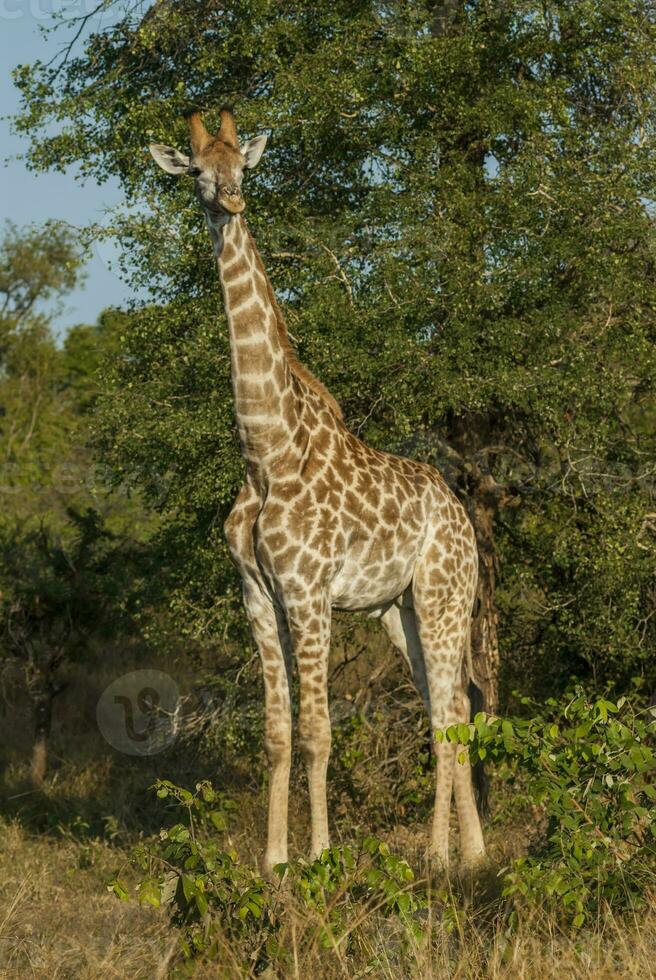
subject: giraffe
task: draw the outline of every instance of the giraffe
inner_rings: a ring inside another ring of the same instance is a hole
[[[299,361],[287,335],[285,322],[243,214],[242,175],[259,162],[267,139],[262,135],[240,145],[232,111],[222,108],[217,135],[208,132],[198,111],[188,115],[191,157],[163,144],[149,146],[153,158],[168,174],[192,174],[213,245],[227,314],[236,423],[245,464],[245,482],[224,525],[228,546],[242,578],[245,609],[262,663],[265,694],[265,745],[270,767],[267,845],[263,861],[265,874],[288,861],[288,807],[292,730],[290,680],[294,660],[299,674],[299,742],[307,771],[311,821],[311,855],[316,858],[329,844],[326,783],[331,741],[327,675],[332,609],[360,611],[379,619],[408,664],[435,731],[469,719],[469,705],[464,686],[478,569],[475,536],[466,512],[438,472],[427,464],[371,449],[346,428],[338,402]],[[469,761],[458,762],[463,747],[435,739],[436,769],[435,804],[428,853],[442,868],[448,868],[450,801],[455,795],[463,866],[474,867],[485,859],[485,846],[474,797]]]

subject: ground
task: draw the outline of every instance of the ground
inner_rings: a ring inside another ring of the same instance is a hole
[[[99,693],[116,674],[120,659],[104,659],[72,671],[67,689],[56,705],[49,774],[41,790],[29,786],[29,731],[27,705],[13,689],[7,689],[0,729],[5,751],[0,827],[0,976],[10,978],[153,978],[169,976],[178,938],[162,911],[117,899],[106,887],[116,874],[131,888],[138,878],[129,861],[132,847],[170,821],[165,805],[156,801],[150,788],[158,775],[189,786],[208,776],[225,786],[238,805],[229,841],[244,862],[255,863],[265,835],[266,787],[259,747],[240,769],[228,751],[183,741],[162,754],[144,759],[124,757],[102,741],[93,715]],[[286,939],[292,952],[287,973],[269,976],[480,978],[652,978],[656,961],[656,908],[627,923],[609,917],[582,933],[566,933],[536,913],[511,936],[490,914],[485,892],[495,889],[496,874],[540,829],[528,813],[514,813],[499,790],[486,829],[491,861],[487,877],[472,888],[470,906],[447,928],[439,915],[428,926],[422,945],[406,944],[395,927],[374,914],[358,925],[358,938],[350,952],[325,952],[291,903],[286,914]],[[397,687],[389,683],[385,703],[367,708],[365,728],[350,725],[350,701],[337,690],[334,702],[338,719],[331,787],[331,813],[336,837],[349,840],[359,827],[379,834],[421,875],[432,773],[420,760],[425,747],[420,715],[394,715],[406,682],[401,674]],[[302,770],[295,764],[291,814],[292,852],[303,851],[308,837],[306,803]],[[196,976],[243,976],[228,950],[220,967],[200,968]],[[195,675],[191,665],[173,661],[168,668],[188,691]],[[229,733],[235,760],[247,755],[237,728]],[[138,665],[127,656],[121,669]]]

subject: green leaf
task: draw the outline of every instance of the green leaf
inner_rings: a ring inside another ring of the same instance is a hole
[[[143,904],[148,904],[158,909],[161,904],[161,893],[159,883],[152,879],[147,879],[140,884],[138,890],[138,895],[139,901]]]
[[[129,901],[129,894],[126,887],[118,879],[114,879],[107,884],[107,890],[111,892],[122,901]]]

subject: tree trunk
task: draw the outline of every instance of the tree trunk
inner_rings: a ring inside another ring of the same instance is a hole
[[[475,532],[479,561],[479,574],[476,600],[472,622],[471,643],[471,655],[473,676],[470,680],[468,692],[472,718],[480,711],[493,715],[498,710],[500,657],[498,639],[498,617],[496,605],[496,576],[498,565],[494,534],[495,520],[501,501],[506,495],[499,492],[503,490],[491,476],[479,474],[473,481],[470,469],[467,490],[462,496]],[[479,760],[472,768],[472,774],[479,812],[484,816],[488,815],[490,782],[484,763]]]
[[[448,441],[451,448],[456,450],[457,493],[467,510],[475,532],[479,559],[479,578],[471,632],[471,655],[473,676],[470,680],[469,690],[472,718],[479,710],[491,714],[498,710],[500,660],[497,629],[498,623],[495,596],[497,557],[494,536],[494,526],[501,500],[501,488],[490,475],[482,472],[476,460],[477,452],[488,443],[486,436],[490,425],[486,419],[481,433],[481,419],[476,426],[472,418],[466,425],[461,418],[455,422]],[[482,199],[485,194],[485,165],[486,147],[482,132],[463,130],[456,144],[465,165],[479,190]],[[435,0],[428,5],[432,15],[431,33],[435,36],[443,36],[458,30],[459,19],[464,9],[463,0]],[[489,784],[482,761],[478,762],[472,771],[480,813],[487,813]],[[471,243],[471,264],[485,270],[486,260],[482,241]],[[454,461],[450,451],[447,455]]]
[[[485,433],[478,431],[475,423],[459,424],[451,428],[448,441],[437,437],[438,467],[450,487],[465,507],[475,533],[478,554],[479,572],[476,599],[473,612],[471,639],[472,682],[475,689],[470,695],[473,715],[480,710],[492,714],[498,710],[500,657],[498,639],[498,618],[496,606],[496,580],[498,561],[495,540],[495,522],[501,506],[516,506],[518,501],[509,487],[499,484],[490,473],[482,469],[476,459],[480,452],[476,447],[483,442]]]
[[[52,705],[55,692],[51,684],[47,681],[43,689],[33,694],[34,714],[34,739],[32,751],[31,770],[31,779],[34,786],[39,788],[43,783],[47,770],[47,759],[48,739],[50,735],[52,720]]]
[[[494,524],[498,503],[497,499],[489,490],[484,479],[467,499],[468,510],[476,535],[479,558],[479,575],[477,597],[474,613],[471,642],[474,682],[481,692],[482,703],[479,709],[491,714],[498,710],[499,698],[498,684],[500,660],[497,629],[498,623],[495,595],[497,564],[497,556],[494,538]]]
[[[443,36],[449,32],[454,22],[460,6],[461,0],[435,0],[437,1],[429,4],[429,9],[433,16],[433,20],[431,26],[431,33],[435,36]]]
[[[62,653],[59,649],[41,659],[33,658],[30,664],[27,685],[33,707],[34,736],[31,763],[31,781],[35,787],[41,787],[47,773],[48,757],[48,742],[51,731],[54,698],[67,686],[57,678],[56,673],[62,659]]]

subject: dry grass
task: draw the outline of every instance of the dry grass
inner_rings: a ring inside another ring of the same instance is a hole
[[[332,950],[324,949],[318,937],[327,920],[301,909],[289,895],[282,895],[279,912],[282,923],[280,942],[289,952],[286,966],[265,976],[284,978],[411,978],[417,980],[441,980],[448,977],[502,980],[602,980],[606,978],[649,978],[656,975],[656,909],[641,919],[629,923],[608,917],[594,929],[576,936],[560,932],[553,922],[535,915],[510,938],[479,895],[450,929],[445,928],[440,911],[422,921],[425,937],[420,944],[409,941],[400,925],[370,910],[354,907],[348,935]],[[35,835],[16,819],[0,821],[0,861],[5,872],[0,887],[0,976],[10,978],[163,978],[168,975],[175,951],[175,940],[163,914],[132,902],[123,904],[106,891],[106,883],[118,871],[127,885],[134,881],[126,861],[132,836],[117,831],[113,840],[76,837],[75,821]],[[244,949],[226,944],[219,962],[197,968],[197,978],[243,977]],[[420,854],[421,830],[396,832],[396,846],[412,861]],[[260,835],[243,817],[232,838],[241,851],[253,850]],[[77,800],[101,782],[80,771],[74,781]],[[51,793],[54,805],[62,780],[46,785],[43,800]],[[493,850],[502,853],[502,831],[493,834]]]
[[[0,976],[10,978],[49,978],[150,978],[164,975],[171,937],[164,917],[152,911],[118,902],[106,889],[106,884],[121,857],[107,844],[99,841],[81,842],[71,839],[31,835],[14,820],[0,823],[0,861],[4,872],[0,884]]]
[[[106,891],[106,883],[125,856],[107,843],[31,835],[14,820],[0,823],[0,858],[4,872],[0,890],[0,977],[60,980],[64,978],[160,978],[167,977],[174,951],[171,932],[162,913],[120,902]],[[318,919],[304,914],[286,897],[281,940],[289,951],[287,968],[268,977],[375,978],[426,980],[449,978],[485,978],[489,980],[603,980],[607,978],[649,978],[656,975],[656,914],[628,924],[608,918],[594,931],[575,937],[557,932],[552,923],[534,919],[523,924],[511,939],[496,925],[487,926],[472,912],[447,932],[438,917],[426,920],[426,938],[419,944],[409,943],[398,926],[369,911],[359,922],[356,908],[350,934],[334,951],[323,949],[318,939]],[[239,964],[241,952],[226,947],[219,963],[198,967],[198,978],[244,976]]]
[[[367,976],[396,980],[400,977],[416,980],[444,980],[448,978],[476,978],[482,980],[605,980],[612,978],[650,979],[655,976],[656,914],[645,921],[630,925],[609,918],[596,933],[587,933],[576,938],[560,934],[548,923],[535,920],[525,923],[511,939],[500,929],[482,931],[474,915],[464,916],[454,933],[447,933],[438,918],[427,926],[422,943],[408,945],[398,931],[373,914],[363,920],[352,935],[348,955],[343,947],[329,953],[321,949],[313,936],[316,932],[303,916],[295,916],[283,932],[283,940],[291,951],[289,967],[280,977],[358,978]],[[217,976],[213,966],[198,974],[203,977]]]
[[[170,974],[176,939],[163,914],[132,902],[123,904],[107,891],[106,884],[117,872],[128,885],[135,880],[127,862],[130,849],[143,834],[151,834],[167,819],[147,789],[158,775],[191,787],[201,777],[223,782],[237,801],[239,815],[230,840],[244,861],[254,862],[264,835],[266,801],[259,760],[252,774],[223,759],[191,758],[186,746],[149,759],[129,759],[111,750],[102,740],[95,724],[94,707],[101,689],[120,672],[136,665],[126,661],[120,666],[78,670],[57,707],[51,770],[42,789],[36,793],[27,784],[29,745],[26,709],[19,697],[0,719],[0,737],[4,744],[4,795],[0,825],[0,978],[164,978]],[[631,922],[608,918],[578,935],[560,932],[554,922],[536,913],[510,937],[495,915],[499,907],[484,897],[495,890],[479,886],[462,915],[447,929],[440,909],[423,920],[424,940],[410,941],[400,925],[372,910],[354,906],[346,937],[331,951],[322,947],[318,917],[297,906],[289,894],[280,896],[281,942],[288,951],[286,965],[268,978],[374,978],[515,980],[648,978],[656,976],[656,909]],[[374,723],[355,739],[367,746],[367,765],[332,781],[332,810],[337,837],[349,838],[357,824],[383,836],[416,869],[420,869],[428,808],[398,801],[397,784],[402,778],[411,785],[422,735],[403,723]],[[499,868],[528,843],[526,816],[498,812],[486,831],[493,863]],[[304,782],[297,768],[292,799],[292,852],[302,851],[308,840]],[[220,962],[197,968],[198,978],[243,977],[244,951],[226,944]]]

